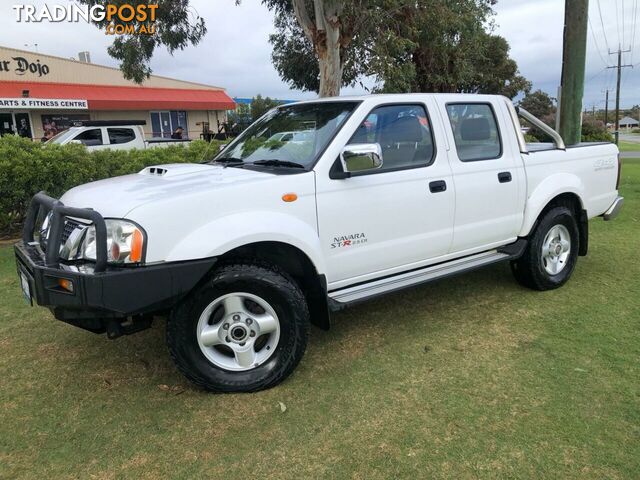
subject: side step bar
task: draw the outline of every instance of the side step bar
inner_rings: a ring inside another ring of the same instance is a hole
[[[366,283],[329,292],[329,300],[332,310],[339,310],[352,304],[385,294],[432,281],[506,260],[518,258],[526,246],[526,240],[523,239],[511,245],[516,248],[494,250],[472,255],[462,258],[408,272],[395,275]]]

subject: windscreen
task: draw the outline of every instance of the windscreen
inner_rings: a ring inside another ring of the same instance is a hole
[[[293,162],[307,169],[312,167],[317,157],[325,148],[357,105],[357,102],[320,102],[282,106],[272,110],[253,124],[225,149],[215,160],[249,164],[267,161]]]

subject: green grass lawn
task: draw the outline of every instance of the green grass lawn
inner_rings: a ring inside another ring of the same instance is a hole
[[[581,258],[571,281],[559,290],[541,293],[523,289],[514,282],[506,264],[387,297],[340,313],[331,332],[313,331],[305,358],[289,381],[271,390],[249,395],[211,395],[193,388],[174,368],[164,344],[164,322],[158,321],[150,331],[112,341],[53,320],[48,310],[27,307],[20,294],[11,247],[0,247],[0,478],[256,478],[291,479],[326,478],[387,479],[391,478],[638,479],[640,468],[640,161],[625,161],[621,189],[628,202],[615,222],[591,221],[590,256]]]
[[[618,147],[621,152],[640,152],[640,143],[638,142],[620,141]]]

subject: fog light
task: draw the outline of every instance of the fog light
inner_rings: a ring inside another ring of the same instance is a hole
[[[72,281],[67,279],[59,278],[58,281],[58,285],[63,289],[69,292],[73,293],[74,289],[74,287]]]

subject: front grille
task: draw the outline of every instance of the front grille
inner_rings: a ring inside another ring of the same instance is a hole
[[[81,228],[82,224],[72,219],[66,218],[65,221],[62,235],[61,240],[61,246],[65,243],[74,230]]]
[[[65,218],[63,230],[61,237],[61,243],[60,241],[61,248],[76,229],[84,228],[84,224],[69,218]],[[47,246],[47,242],[49,235],[50,225],[47,221],[46,229],[41,231],[40,240],[40,245],[42,250],[46,253]]]

